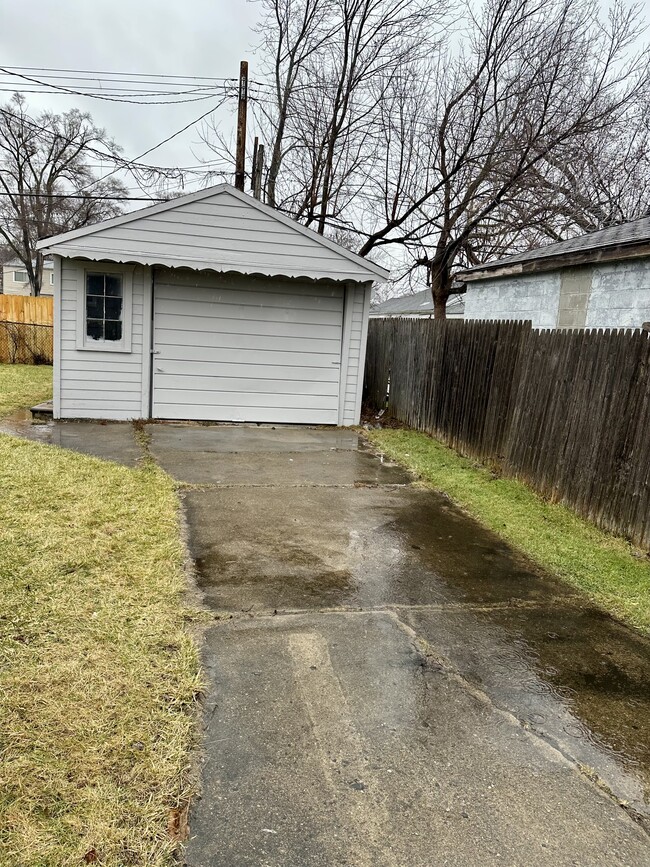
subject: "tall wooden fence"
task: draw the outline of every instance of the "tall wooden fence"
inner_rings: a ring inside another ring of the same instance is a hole
[[[53,298],[44,296],[37,297],[10,295],[0,295],[0,321],[52,326],[53,322]]]
[[[650,548],[650,336],[647,332],[627,330],[533,330],[527,322],[474,322],[401,319],[371,319],[366,362],[365,392],[367,401],[375,407],[387,406],[391,415],[414,428],[432,434],[468,456],[496,465],[506,474],[526,481],[548,499],[565,503],[600,526],[623,535]]]

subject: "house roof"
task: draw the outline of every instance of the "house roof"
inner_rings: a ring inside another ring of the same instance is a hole
[[[3,268],[18,269],[25,270],[25,264],[18,260],[11,260],[3,264]],[[43,269],[53,269],[54,265],[52,259],[44,259],[43,264]]]
[[[265,275],[365,282],[387,280],[389,272],[307,228],[288,217],[227,184],[222,184],[40,241],[36,249],[66,257],[180,267]]]
[[[388,299],[371,307],[370,316],[425,315],[433,314],[433,302],[430,288],[415,293],[411,293]],[[464,311],[464,298],[457,297],[447,303],[447,315],[462,315]]]
[[[519,273],[538,270],[547,270],[551,267],[560,267],[564,265],[581,264],[596,261],[611,261],[611,259],[650,256],[650,215],[636,220],[609,227],[525,252],[482,264],[462,272],[457,276],[461,279],[470,280],[488,278],[497,270],[512,273]]]

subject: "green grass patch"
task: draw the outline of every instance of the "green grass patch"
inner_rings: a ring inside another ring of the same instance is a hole
[[[0,655],[0,864],[7,867],[64,867],[85,864],[154,866],[172,864],[175,840],[191,790],[189,757],[195,731],[195,707],[199,681],[197,649],[185,626],[193,614],[184,608],[184,552],[179,532],[178,505],[173,480],[151,465],[134,469],[8,436],[0,436]]]
[[[52,367],[41,365],[0,364],[0,417],[8,415],[20,408],[32,406],[52,397]]]
[[[622,539],[603,532],[562,505],[547,503],[522,482],[497,477],[487,469],[467,459],[425,434],[404,429],[385,429],[365,432],[370,441],[385,454],[409,468],[427,484],[444,493],[482,523],[545,569],[582,591],[593,601],[623,620],[646,631],[650,631],[650,562],[645,554]]]

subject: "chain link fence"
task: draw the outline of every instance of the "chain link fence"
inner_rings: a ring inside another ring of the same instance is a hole
[[[48,365],[53,363],[53,325],[32,324],[8,321],[0,321],[0,363],[17,363],[39,365]]]

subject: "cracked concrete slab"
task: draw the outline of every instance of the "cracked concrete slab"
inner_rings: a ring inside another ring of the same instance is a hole
[[[308,450],[294,452],[286,450],[256,453],[247,450],[242,452],[189,451],[166,448],[152,443],[151,452],[157,462],[172,476],[182,482],[199,485],[252,486],[333,486],[391,484],[406,484],[411,481],[408,475],[401,467],[379,462],[368,452],[329,449],[316,452]]]
[[[146,429],[151,438],[152,450],[165,449],[191,452],[242,453],[320,451],[332,449],[343,450],[357,450],[359,446],[359,436],[355,431],[340,429],[322,429],[263,426],[229,425],[214,425],[204,426],[177,424],[148,424]]]
[[[298,488],[294,490],[233,488],[188,492],[185,497],[191,530],[191,549],[197,563],[200,585],[211,605],[219,609],[253,610],[340,606],[372,606],[392,604],[422,604],[458,601],[481,603],[507,602],[512,599],[533,601],[568,595],[571,591],[564,585],[544,575],[439,494],[412,487],[398,489],[380,485],[376,487]],[[380,467],[378,459],[367,457]],[[314,463],[323,459],[312,455]]]
[[[269,459],[267,434],[261,434],[259,455],[249,428],[240,454],[232,431],[220,456],[211,431],[213,454],[231,463],[229,484],[184,492],[192,549],[206,603],[220,620],[207,634],[205,657],[209,678],[203,795],[190,813],[189,867],[235,863],[306,867],[313,865],[547,864],[560,865],[650,863],[649,839],[631,817],[647,820],[645,758],[624,735],[636,731],[639,743],[645,741],[650,698],[642,680],[650,655],[649,644],[587,606],[575,591],[542,572],[438,494],[412,485],[395,486],[376,457],[364,452],[363,463],[376,461],[375,485],[354,487],[355,453],[329,449],[321,432],[321,448],[304,453],[304,486],[292,486],[298,476],[275,471],[295,453],[279,437],[269,487],[255,487],[251,480]],[[314,481],[337,465],[338,485],[325,487]]]
[[[188,867],[362,865],[630,865],[650,864],[650,845],[641,824],[649,819],[648,794],[650,691],[646,688],[650,643],[584,604],[574,591],[539,570],[441,496],[410,484],[400,469],[380,463],[351,431],[149,425],[152,455],[177,478],[214,487],[184,492],[191,542],[206,603],[218,622],[207,631],[204,656],[208,680],[202,798],[191,809]],[[39,425],[37,439],[132,465],[142,456],[132,426],[89,423]]]
[[[497,708],[418,652],[411,636],[388,611],[353,614],[309,614],[245,620],[212,628],[207,637],[208,702],[203,795],[191,814],[191,836],[186,855],[188,867],[275,865],[308,867],[340,865],[391,867],[414,865],[522,864],[529,865],[636,865],[648,862],[648,838],[615,803],[595,789],[562,755]]]
[[[21,412],[0,421],[0,432],[23,437],[41,443],[54,445],[92,456],[134,467],[144,454],[135,438],[133,425],[128,422],[117,422],[71,421],[59,420],[33,424],[30,412]]]
[[[522,724],[541,734],[572,760],[607,781],[607,787],[650,825],[650,691],[648,687],[648,662],[650,650],[649,640],[616,622],[584,602],[565,604],[554,600],[521,609],[517,606],[455,609],[451,606],[429,609],[395,608],[401,620],[413,629],[424,647],[458,671],[468,683],[488,693],[496,704],[512,713]]]

